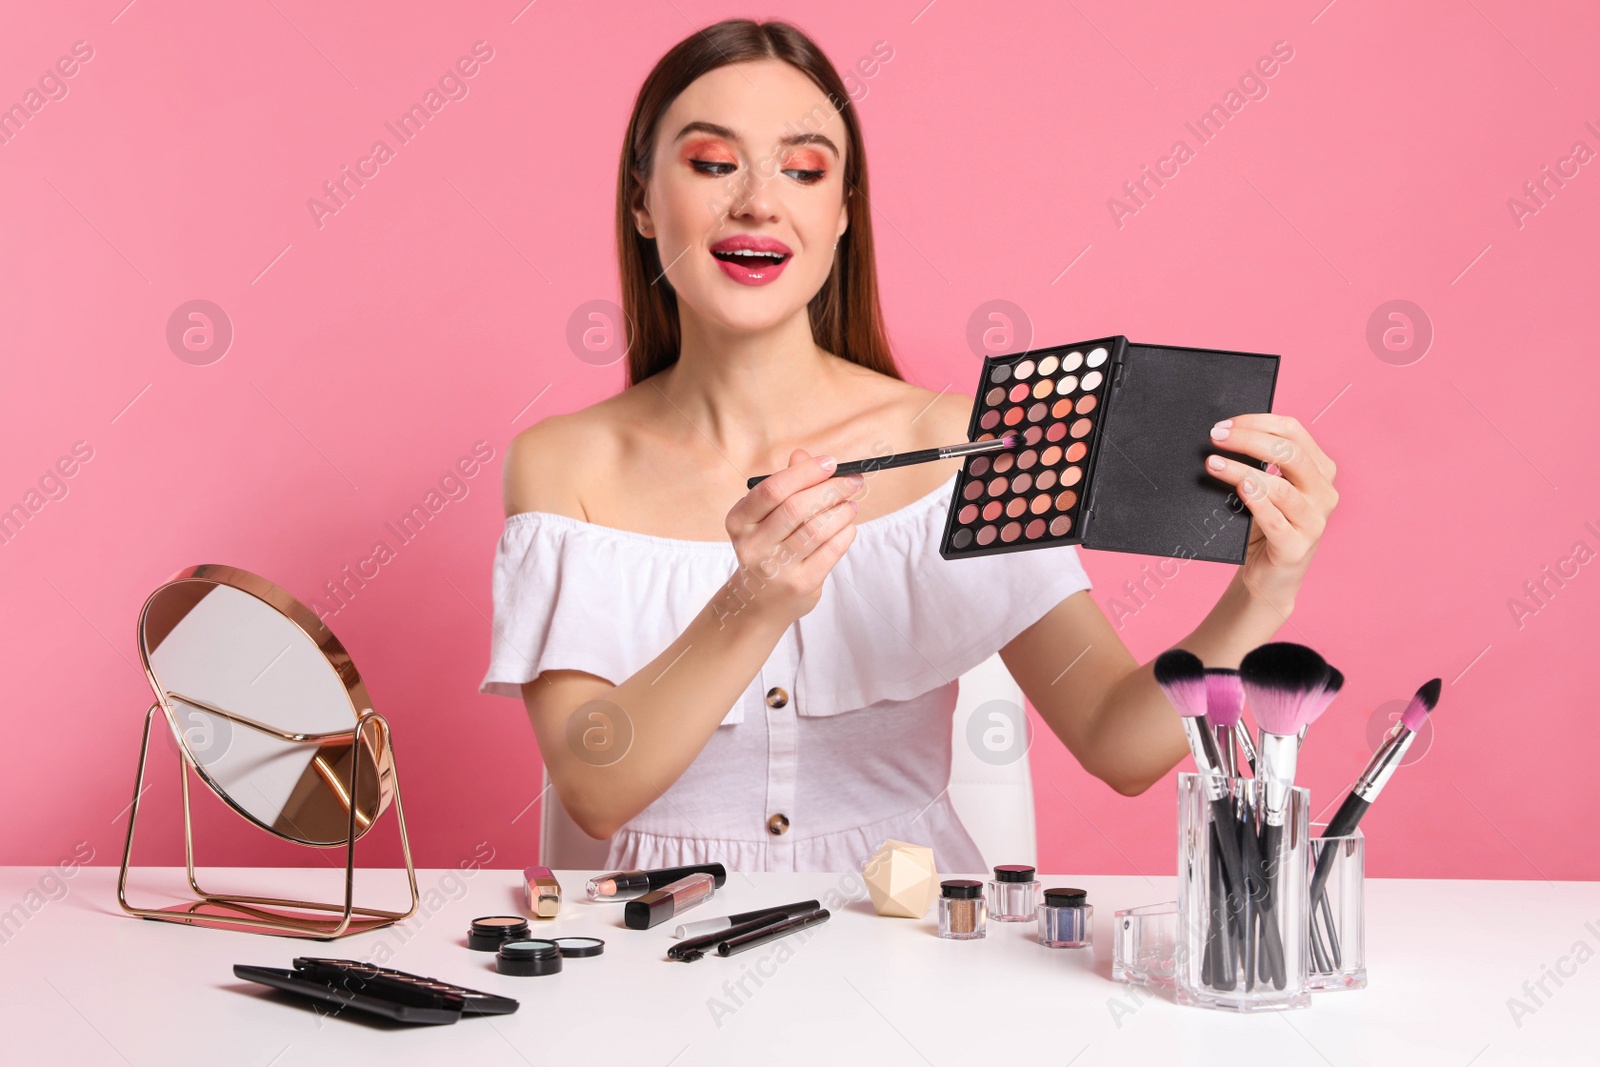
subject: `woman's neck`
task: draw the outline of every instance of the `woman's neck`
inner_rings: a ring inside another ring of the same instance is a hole
[[[680,359],[657,378],[657,389],[665,400],[712,446],[735,463],[769,455],[776,446],[800,440],[829,420],[825,412],[832,409],[836,358],[816,345],[804,310],[787,320],[763,331],[730,331],[690,315],[683,318]]]

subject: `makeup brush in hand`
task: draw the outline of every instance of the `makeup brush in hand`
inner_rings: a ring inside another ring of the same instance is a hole
[[[1021,441],[1021,435],[1014,431],[1009,431],[994,439],[962,443],[839,463],[831,477],[870,473],[879,470],[1011,449]],[[752,489],[771,475],[760,475],[747,479],[747,489]]]
[[[1288,642],[1270,642],[1251,651],[1241,661],[1238,671],[1259,731],[1257,773],[1265,799],[1260,844],[1270,902],[1275,898],[1278,856],[1297,766],[1299,729],[1319,706],[1325,708],[1324,696],[1330,668],[1320,655],[1306,646]],[[1274,987],[1282,990],[1286,982],[1280,946],[1277,961],[1269,957]],[[1271,921],[1263,923],[1264,943],[1269,945],[1277,931]]]

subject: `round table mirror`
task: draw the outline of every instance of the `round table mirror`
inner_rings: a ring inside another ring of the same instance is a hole
[[[307,607],[270,581],[233,567],[209,565],[189,568],[151,594],[139,617],[139,647],[150,682],[171,714],[179,742],[201,778],[232,808],[276,836],[315,847],[340,846],[350,838],[351,800],[349,786],[352,759],[360,759],[355,804],[355,837],[360,838],[389,803],[393,787],[392,761],[385,731],[369,730],[358,748],[354,730],[359,714],[371,707],[363,682],[341,644]]]

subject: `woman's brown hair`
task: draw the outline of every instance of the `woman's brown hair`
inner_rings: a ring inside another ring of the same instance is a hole
[[[820,346],[840,357],[895,378],[901,378],[884,331],[876,278],[867,169],[858,115],[844,83],[829,60],[808,36],[786,22],[727,19],[684,38],[660,59],[639,90],[623,146],[617,188],[616,233],[627,346],[628,385],[639,383],[678,361],[681,337],[676,295],[666,282],[655,241],[638,233],[631,209],[634,192],[652,172],[654,140],[661,117],[674,100],[697,78],[713,69],[739,62],[767,59],[782,60],[811,78],[838,111],[847,131],[844,174],[846,202],[850,205],[849,220],[828,279],[807,307],[813,336]]]

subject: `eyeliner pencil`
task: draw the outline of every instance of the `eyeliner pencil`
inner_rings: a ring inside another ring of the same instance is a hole
[[[731,927],[761,917],[778,914],[788,917],[819,909],[822,905],[818,899],[811,899],[788,904],[775,905],[734,914],[683,924],[678,927],[675,936],[679,938],[688,938],[725,931]]]
[[[791,917],[755,930],[725,938],[717,946],[718,955],[724,957],[744,951],[811,926],[826,922],[831,916],[831,912],[823,907],[799,916]]]
[[[705,956],[708,952],[716,950],[719,945],[733,937],[765,930],[775,924],[791,918],[782,911],[773,911],[760,914],[724,929],[685,940],[668,948],[667,953],[669,959],[692,962]]]

